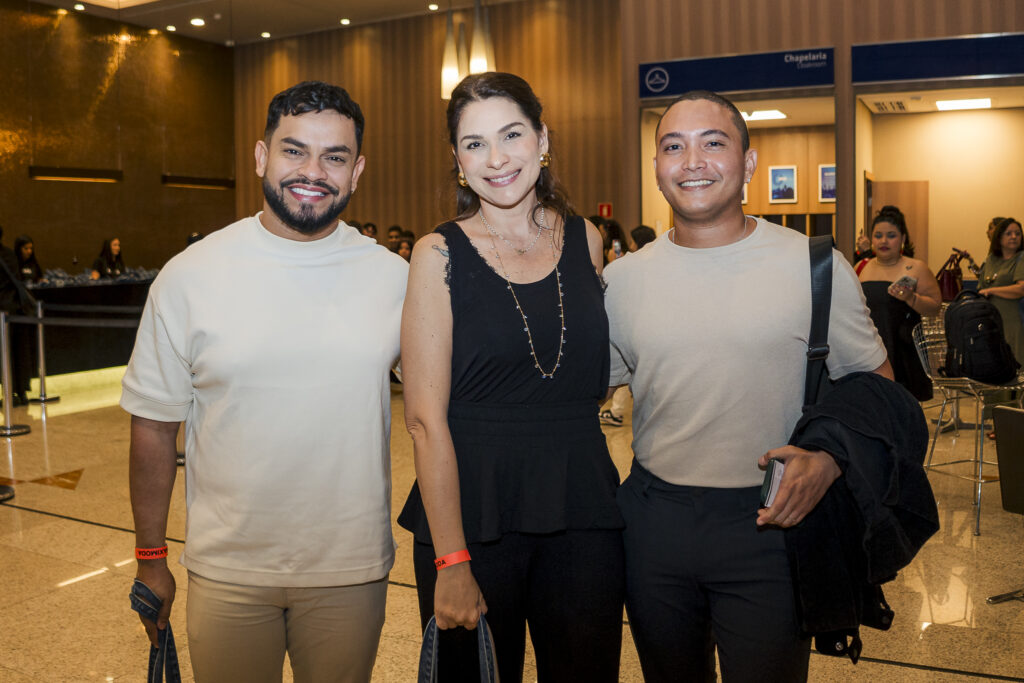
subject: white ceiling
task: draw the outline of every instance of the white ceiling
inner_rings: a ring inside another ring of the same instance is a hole
[[[340,20],[347,17],[353,26],[386,20],[433,13],[428,9],[429,0],[92,0],[84,3],[86,13],[147,28],[165,30],[168,25],[175,26],[177,34],[220,44],[243,44],[261,41],[261,33],[267,31],[275,38],[306,34],[319,31],[342,28]],[[473,0],[434,0],[440,7],[439,11],[471,7]],[[75,0],[37,0],[52,6],[74,12]],[[191,18],[202,18],[206,23],[202,28],[190,25]],[[485,6],[509,0],[483,0]]]

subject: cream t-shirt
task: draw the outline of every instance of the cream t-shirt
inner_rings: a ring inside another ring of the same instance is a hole
[[[343,223],[328,237],[308,243],[279,238],[263,228],[257,217],[249,217],[209,235],[169,261],[152,285],[123,385],[121,404],[131,414],[162,421],[186,421],[186,543],[181,564],[206,578],[245,585],[295,587],[349,585],[383,578],[393,564],[394,548],[390,520],[390,369],[399,356],[399,331],[408,267],[405,261]]]
[[[745,487],[759,485],[764,477],[756,462],[767,450],[785,445],[801,413],[811,312],[808,239],[795,231],[758,219],[753,233],[738,242],[717,248],[696,249],[676,246],[667,233],[628,258],[616,260],[606,268],[606,306],[610,323],[611,355],[611,385],[630,383],[633,394],[633,449],[640,464],[660,478],[673,484],[712,487]],[[886,360],[886,351],[872,323],[855,273],[843,257],[834,253],[832,309],[829,330],[830,355],[827,362],[833,380],[853,371],[873,371]]]

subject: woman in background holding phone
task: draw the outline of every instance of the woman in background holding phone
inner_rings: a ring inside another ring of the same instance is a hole
[[[896,380],[921,401],[932,399],[932,385],[918,359],[912,336],[913,327],[919,323],[922,317],[938,314],[941,304],[941,295],[936,278],[924,261],[913,258],[914,250],[908,234],[904,215],[896,206],[884,206],[874,218],[870,235],[874,257],[868,260],[859,276],[872,319],[886,347]]]

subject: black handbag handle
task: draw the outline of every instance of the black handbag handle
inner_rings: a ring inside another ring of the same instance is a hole
[[[476,628],[478,644],[479,670],[480,683],[499,683],[499,677],[496,663],[493,636],[483,614],[481,614]],[[437,683],[438,679],[437,661],[438,629],[435,618],[431,616],[424,633],[419,662],[418,683]]]
[[[812,405],[817,401],[819,390],[827,375],[826,360],[829,354],[828,335],[833,279],[832,274],[833,254],[831,234],[809,238],[809,257],[810,263],[812,316],[808,341],[807,364],[804,399],[804,407]]]

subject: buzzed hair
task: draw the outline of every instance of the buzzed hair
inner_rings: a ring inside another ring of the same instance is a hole
[[[671,108],[680,102],[703,100],[712,102],[721,106],[728,110],[735,126],[740,133],[743,153],[749,150],[749,135],[747,127],[742,115],[738,109],[730,100],[714,92],[705,90],[692,90],[681,95],[670,103],[659,120],[656,131],[660,129],[661,121]]]

